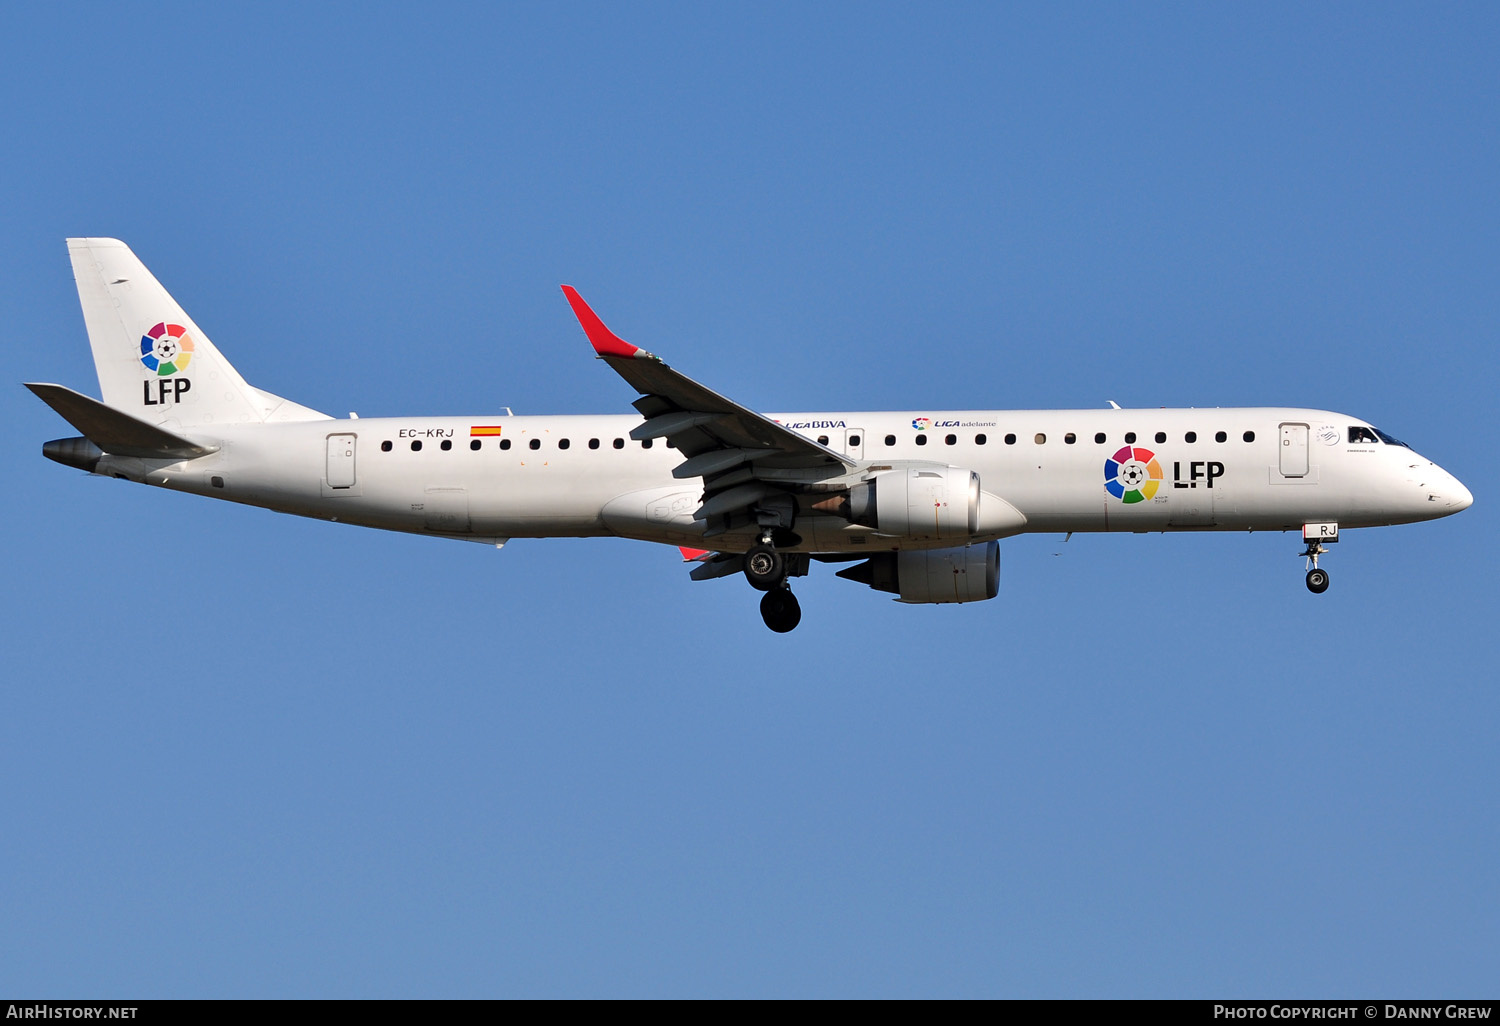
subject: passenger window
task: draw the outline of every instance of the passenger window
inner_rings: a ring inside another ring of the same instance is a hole
[[[1127,432],[1124,436],[1124,440],[1127,444],[1131,444],[1135,443],[1137,437],[1135,432]]]
[[[641,444],[643,449],[648,449],[652,447],[654,440],[649,438],[642,440]]]
[[[422,447],[422,442],[419,440],[412,440],[410,447],[413,452],[421,451]]]
[[[1196,442],[1197,438],[1196,432],[1190,431],[1185,434],[1184,438],[1185,442],[1191,444]]]
[[[1255,431],[1246,431],[1243,435],[1243,440],[1247,443],[1251,443],[1255,441]]]
[[[952,434],[945,435],[945,444],[950,445],[950,446],[956,444],[956,435]]]
[[[529,448],[533,450],[539,450],[541,445],[540,439],[533,438],[529,442]]]
[[[915,443],[920,446],[927,445],[927,438],[925,434],[920,434],[915,437]]]
[[[1041,445],[1046,443],[1046,434],[1038,432],[1034,437],[1035,444]]]
[[[450,451],[452,448],[452,443],[451,439],[444,439],[440,444],[440,448],[445,451]]]
[[[887,447],[896,445],[896,436],[888,434],[884,439],[884,443]]]
[[[570,442],[568,438],[559,439],[558,446],[559,450],[567,450],[570,446]]]
[[[1165,432],[1157,432],[1155,435],[1155,440],[1157,444],[1163,444],[1167,441],[1167,436]]]
[[[382,442],[380,447],[382,452],[389,452],[393,450],[393,445],[391,441],[387,440]]]
[[[621,438],[615,438],[612,444],[614,449],[623,449],[624,445],[624,440]]]
[[[470,443],[470,449],[473,451],[478,451],[481,447],[481,440],[477,439],[473,439]]]
[[[1348,442],[1352,445],[1369,445],[1376,444],[1378,440],[1374,432],[1369,428],[1361,426],[1350,426],[1348,430]]]
[[[857,435],[853,435],[848,437],[848,444],[851,448],[860,446],[861,442],[861,436]]]
[[[1227,441],[1227,434],[1223,431],[1218,431],[1215,435],[1215,442],[1222,443]]]
[[[1071,432],[1065,434],[1064,438],[1065,444],[1076,444],[1076,434]]]
[[[591,438],[588,443],[588,447],[592,450],[597,450],[600,446],[600,440],[597,438]]]
[[[975,436],[975,445],[983,445],[987,444],[987,435],[983,433],[980,433]]]
[[[817,437],[817,442],[819,445],[826,446],[829,444],[829,436],[825,435],[821,435]]]
[[[1093,437],[1096,444],[1105,444],[1106,440],[1106,433],[1100,432]]]
[[[500,450],[509,450],[511,447],[511,440],[509,439],[502,438],[499,444]]]
[[[1012,433],[1005,434],[1004,441],[1006,445],[1015,445],[1018,437]]]

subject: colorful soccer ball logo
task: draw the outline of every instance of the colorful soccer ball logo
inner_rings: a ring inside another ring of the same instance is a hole
[[[912,425],[915,430],[924,431],[931,425],[931,419],[926,417],[918,417],[913,420]]]
[[[1162,468],[1152,452],[1142,447],[1132,447],[1128,445],[1123,447],[1105,462],[1105,488],[1110,494],[1128,504],[1149,500],[1155,495],[1163,477]]]
[[[195,345],[183,326],[162,322],[153,327],[141,338],[140,359],[145,367],[160,376],[166,376],[186,369],[192,356]]]

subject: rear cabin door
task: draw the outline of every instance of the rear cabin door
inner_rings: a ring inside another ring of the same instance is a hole
[[[356,482],[355,452],[357,436],[353,434],[335,434],[327,437],[326,475],[329,487],[337,489],[352,488]]]
[[[1305,477],[1309,471],[1309,426],[1304,423],[1281,423],[1280,428],[1280,472],[1284,477],[1293,478]]]

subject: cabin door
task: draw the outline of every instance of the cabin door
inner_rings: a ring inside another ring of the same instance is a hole
[[[1282,423],[1280,427],[1280,472],[1286,478],[1301,478],[1307,476],[1309,469],[1309,426],[1304,423]]]
[[[352,434],[336,434],[327,436],[326,471],[327,482],[330,488],[339,489],[352,488],[356,482],[355,456],[357,435]]]

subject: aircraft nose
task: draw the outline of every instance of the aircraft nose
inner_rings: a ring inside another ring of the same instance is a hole
[[[1452,474],[1434,464],[1435,480],[1431,480],[1427,488],[1430,504],[1438,506],[1441,511],[1438,515],[1445,516],[1467,509],[1473,502],[1472,493]]]
[[[1452,482],[1451,488],[1447,490],[1448,505],[1456,512],[1469,508],[1473,501],[1472,493],[1460,482],[1455,478],[1451,478]]]

